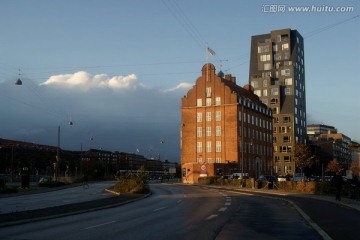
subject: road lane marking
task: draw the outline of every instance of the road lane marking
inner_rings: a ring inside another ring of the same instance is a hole
[[[156,212],[166,208],[167,207],[160,207],[162,208],[154,209],[153,212]]]
[[[231,205],[231,202],[227,202],[223,205],[227,206]]]
[[[210,216],[206,218],[206,220],[210,220],[218,216],[219,215],[213,214],[211,215]]]
[[[178,200],[177,203],[181,203],[182,201],[183,200]]]
[[[241,195],[247,195],[252,196],[255,194],[241,192],[235,191],[228,191],[234,193]]]
[[[85,230],[86,230],[99,227],[106,225],[107,225],[117,222],[115,221],[110,221],[112,222],[107,222],[105,223],[92,226],[85,228]]]
[[[223,207],[221,208],[217,211],[222,212],[226,211],[227,207]]]

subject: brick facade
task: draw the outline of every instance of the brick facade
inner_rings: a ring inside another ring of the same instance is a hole
[[[244,172],[254,177],[263,174],[270,174],[272,167],[272,148],[271,111],[252,92],[249,86],[245,89],[237,85],[235,77],[228,75],[224,76],[222,72],[216,74],[214,65],[209,63],[203,66],[201,76],[197,79],[196,83],[182,99],[181,157],[183,173],[183,181],[191,183],[197,182],[199,177],[219,175],[228,175],[234,172]]]

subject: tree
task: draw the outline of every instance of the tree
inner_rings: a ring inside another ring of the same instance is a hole
[[[357,162],[352,162],[350,167],[350,171],[351,170],[353,174],[358,175],[359,175],[359,169],[360,171],[359,166]]]
[[[310,149],[306,144],[299,142],[298,141],[295,145],[294,153],[295,163],[295,167],[301,169],[301,172],[303,172],[304,168],[311,168],[318,160],[315,155],[313,155]]]
[[[338,160],[334,159],[330,162],[329,163],[326,168],[326,172],[336,173],[336,172],[344,170],[343,169],[343,168],[341,164],[336,161]]]

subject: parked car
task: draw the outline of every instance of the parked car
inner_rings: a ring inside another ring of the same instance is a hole
[[[257,180],[263,181],[274,182],[278,182],[278,180],[275,176],[267,175],[260,175],[259,179]]]
[[[269,189],[273,189],[274,183],[274,182],[278,182],[278,180],[275,176],[267,175],[260,175],[260,177],[258,179],[258,184],[263,181],[266,181],[267,182],[267,186]]]
[[[234,173],[229,177],[232,179],[249,179],[249,177],[248,173]]]

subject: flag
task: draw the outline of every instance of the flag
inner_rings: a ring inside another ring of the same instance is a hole
[[[207,51],[210,55],[214,57],[215,56],[215,52],[211,49],[208,47],[207,46]]]

